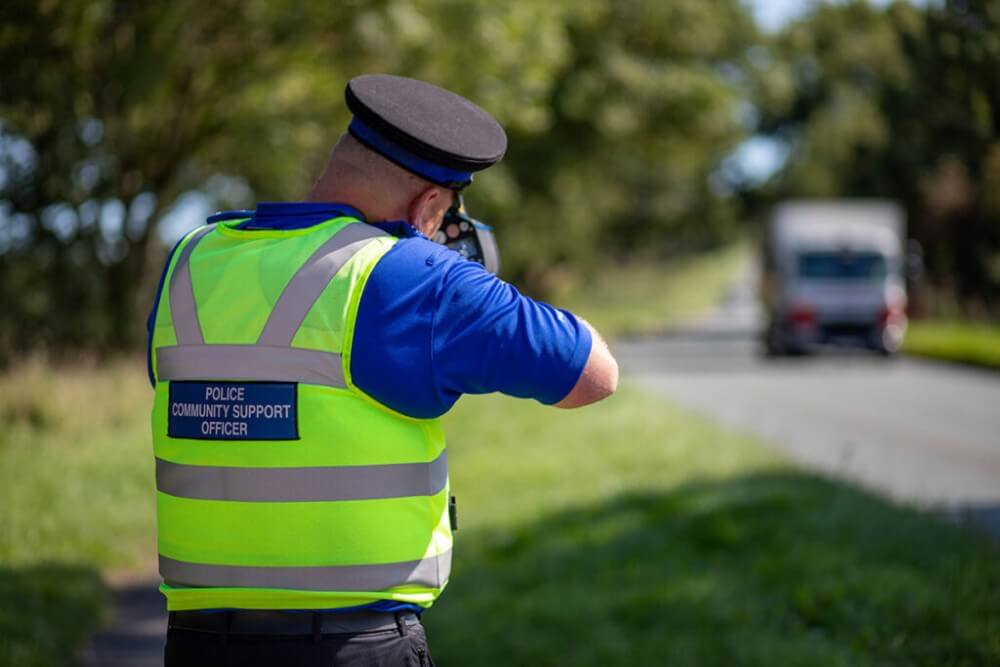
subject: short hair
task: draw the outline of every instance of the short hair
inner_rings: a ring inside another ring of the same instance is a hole
[[[376,186],[379,191],[403,194],[409,197],[415,196],[422,190],[434,184],[399,166],[363,144],[349,133],[345,133],[340,137],[331,154],[327,168],[335,177],[343,179],[363,179],[368,187]]]

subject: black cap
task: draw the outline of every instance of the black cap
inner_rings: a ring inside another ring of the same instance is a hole
[[[507,146],[507,138],[501,126],[489,113],[459,95],[419,80],[382,74],[356,76],[348,83],[345,93],[346,104],[355,116],[348,129],[353,136],[367,146],[405,169],[441,186],[459,190],[471,182],[473,173],[490,167],[502,158]]]

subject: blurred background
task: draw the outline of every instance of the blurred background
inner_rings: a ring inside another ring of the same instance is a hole
[[[348,120],[343,86],[356,73],[384,72],[421,78],[464,94],[497,116],[510,136],[510,153],[466,192],[468,209],[496,229],[507,279],[529,294],[578,311],[613,338],[627,375],[622,398],[569,417],[501,398],[467,398],[448,420],[463,518],[454,582],[426,621],[439,664],[1000,664],[1000,572],[995,544],[978,529],[954,525],[973,513],[1000,536],[1000,425],[996,421],[1000,341],[1000,4],[994,0],[619,0],[406,0],[361,2],[53,0],[7,0],[0,16],[0,664],[153,664],[162,627],[154,581],[153,498],[144,369],[145,321],[169,247],[213,211],[302,198]],[[782,201],[876,199],[899,206],[898,273],[910,295],[899,313],[909,316],[901,360],[837,352],[822,359],[761,358],[775,306],[767,300],[772,213]],[[913,354],[979,366],[975,372],[910,360]],[[494,462],[499,450],[524,466],[498,478]],[[88,639],[103,619],[106,634]]]

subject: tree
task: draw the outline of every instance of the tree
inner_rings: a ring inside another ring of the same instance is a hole
[[[147,301],[164,253],[153,227],[181,191],[203,184],[212,173],[237,173],[261,194],[282,194],[298,176],[311,122],[331,107],[335,94],[306,96],[301,77],[315,74],[311,61],[319,50],[338,53],[338,65],[351,65],[346,37],[330,31],[321,49],[297,39],[314,17],[276,3],[192,2],[154,3],[94,0],[76,3],[9,2],[2,9],[0,36],[0,119],[3,145],[0,232],[0,289],[5,307],[0,314],[0,349],[21,348],[48,342],[92,347],[132,345],[140,339],[138,305]],[[341,17],[328,8],[325,25],[337,25]]]

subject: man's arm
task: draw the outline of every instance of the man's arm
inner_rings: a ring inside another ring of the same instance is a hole
[[[607,348],[585,323],[572,314],[523,296],[512,286],[447,248],[421,238],[402,239],[381,258],[369,277],[359,305],[351,354],[351,375],[357,387],[382,404],[411,417],[426,419],[446,413],[461,395],[500,392],[511,396],[534,399],[544,404],[577,407],[600,400],[615,389],[617,367]]]
[[[606,398],[616,391],[618,379],[618,365],[605,342],[594,328],[587,321],[579,320],[590,330],[592,341],[590,353],[585,366],[578,380],[572,390],[562,399],[553,405],[558,408],[567,409],[577,408],[597,402]]]

